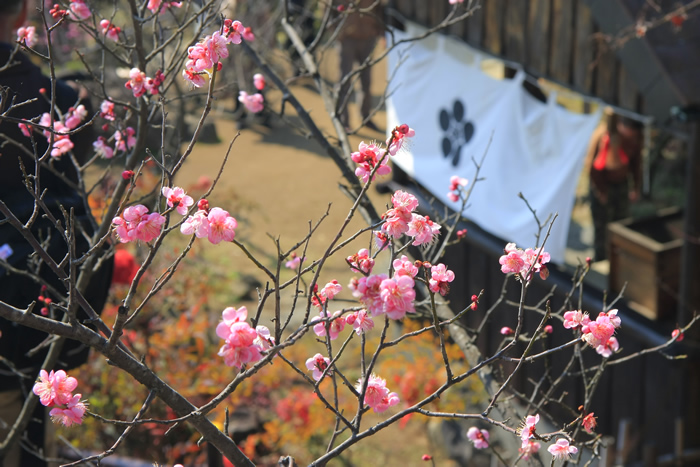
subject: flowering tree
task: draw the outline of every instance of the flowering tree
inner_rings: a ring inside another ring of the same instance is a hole
[[[22,27],[17,32],[16,53],[27,53],[42,61],[50,73],[51,91],[36,91],[47,98],[50,111],[26,118],[15,118],[11,111],[25,103],[3,99],[2,122],[18,126],[26,140],[9,143],[28,152],[34,170],[23,167],[23,183],[33,200],[32,216],[23,218],[1,199],[0,211],[40,262],[58,279],[64,289],[48,284],[37,268],[13,265],[10,260],[17,247],[8,244],[1,264],[9,273],[21,274],[45,287],[41,296],[27,306],[0,302],[0,318],[58,337],[41,345],[49,348],[39,373],[27,376],[36,382],[21,414],[0,447],[2,453],[18,440],[36,403],[49,407],[54,420],[67,426],[80,425],[86,415],[122,428],[118,441],[102,453],[77,462],[100,459],[115,452],[136,427],[147,424],[170,427],[187,423],[236,466],[256,465],[252,456],[211,420],[248,381],[260,378],[268,366],[287,368],[305,394],[313,394],[330,419],[324,451],[308,462],[321,466],[371,435],[412,415],[468,419],[480,423],[466,433],[477,449],[488,449],[510,464],[537,454],[543,442],[554,459],[575,456],[585,448],[595,453],[602,440],[594,435],[596,418],[588,406],[602,370],[613,363],[619,344],[614,335],[621,322],[615,309],[600,310],[595,319],[571,301],[558,311],[545,304],[527,305],[527,290],[532,281],[547,280],[546,223],[537,222],[538,244],[525,250],[508,243],[499,262],[507,284],[520,286],[516,329],[504,328],[504,345],[494,355],[482,355],[474,341],[484,327],[466,328],[459,319],[478,308],[481,294],[474,293],[470,306],[454,314],[445,301],[458,278],[442,261],[446,247],[467,235],[457,227],[461,212],[443,216],[422,210],[415,195],[397,190],[383,215],[366,196],[376,178],[391,172],[389,161],[409,138],[420,137],[407,123],[392,129],[386,142],[361,143],[353,152],[340,114],[345,98],[340,91],[389,52],[367,60],[333,87],[319,75],[319,58],[351,14],[371,14],[372,9],[320,2],[314,7],[321,15],[320,30],[307,46],[292,25],[289,2],[282,2],[276,21],[292,43],[321,94],[336,131],[337,143],[321,131],[257,42],[256,30],[233,18],[220,17],[220,2],[119,1],[92,4],[76,0],[44,8],[41,1],[36,5],[42,28]],[[193,152],[215,98],[227,88],[218,84],[226,58],[234,54],[239,61],[244,53],[257,72],[251,83],[242,83],[238,100],[251,114],[266,110],[283,116],[286,103],[294,107],[306,130],[339,167],[352,206],[321,256],[307,259],[306,249],[318,226],[288,249],[276,242],[278,254],[273,266],[258,258],[236,235],[238,222],[227,207],[211,206],[208,200],[219,177],[197,201],[176,184],[177,175]],[[167,369],[155,370],[130,334],[170,281],[176,280],[196,243],[231,244],[243,251],[269,282],[259,293],[255,311],[230,303],[207,333],[218,340],[217,366],[229,375],[212,396],[200,401],[170,382]],[[90,398],[76,378],[54,368],[65,337],[85,344],[147,392],[135,417],[129,420],[108,420],[90,411]],[[586,384],[580,410],[571,409],[567,420],[558,419],[545,409],[561,381],[518,405],[505,399],[511,382],[523,365],[557,353],[598,353],[598,363],[590,366],[571,356]],[[409,394],[378,371],[382,362],[425,336],[433,336],[442,373],[424,394]],[[117,244],[141,244],[144,254],[128,276],[113,323],[99,315],[86,297],[92,273],[113,256]],[[63,110],[58,103],[55,42],[71,28],[95,46],[77,52],[90,83],[85,84],[100,108],[93,113],[82,103]],[[53,170],[60,161],[71,161],[77,176],[69,185],[97,215],[88,230],[63,206],[58,213],[46,205],[41,169]],[[478,377],[483,383],[489,398],[477,413],[437,411],[438,401]],[[172,144],[178,133],[169,114],[189,110],[181,104],[195,95],[202,100],[200,118],[189,140]],[[344,262],[357,275],[348,285],[354,301],[338,300],[344,286],[325,272],[330,261]],[[66,251],[57,259],[32,227],[46,218]],[[455,176],[444,184],[465,211],[473,184]],[[534,352],[534,345],[551,332],[572,332],[571,340],[565,345]],[[187,242],[162,270],[152,271],[165,255],[166,240],[183,235]],[[76,154],[76,138],[96,127],[102,130],[93,140],[92,158]],[[456,1],[446,18],[426,35],[466,18],[472,12]],[[506,445],[495,447],[490,429],[497,429],[518,441],[519,452],[509,452]],[[155,398],[167,405],[170,416],[162,419],[146,418]],[[298,358],[294,350],[315,338],[324,350]],[[279,106],[266,102],[262,91],[275,86],[284,96]],[[536,331],[526,334],[523,324],[526,313],[540,317]],[[360,213],[369,226],[349,233],[349,221]],[[503,379],[496,379],[491,369],[504,362],[512,365]],[[291,308],[282,308],[283,293],[293,296]],[[341,249],[350,246],[357,252],[340,259]],[[113,69],[127,70],[116,84]],[[541,428],[540,417],[546,417],[553,429]],[[83,236],[89,245],[79,250],[74,247]],[[500,301],[485,313],[484,323],[489,320]],[[94,182],[96,167],[108,169]],[[397,46],[389,31],[387,49]],[[474,180],[478,180],[480,161],[475,161]]]

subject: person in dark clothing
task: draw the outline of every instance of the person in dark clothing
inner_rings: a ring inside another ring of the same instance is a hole
[[[606,126],[597,129],[592,138],[586,160],[590,182],[591,211],[594,227],[594,239],[595,261],[607,259],[607,224],[629,216],[629,201],[635,202],[639,197],[641,186],[641,165],[642,125],[636,121],[610,114]]]
[[[26,185],[38,184],[47,212],[65,226],[64,212],[73,212],[76,254],[80,255],[87,251],[93,230],[86,204],[77,190],[78,175],[70,154],[47,158],[36,174],[36,158],[44,155],[48,148],[48,141],[40,132],[34,132],[31,138],[22,133],[16,121],[0,118],[0,199],[21,222],[30,220],[35,207],[35,198]],[[0,104],[5,115],[14,119],[33,120],[51,111],[51,82],[26,55],[15,49],[13,33],[25,21],[28,7],[25,0],[5,0],[0,5]],[[0,318],[0,436],[0,443],[5,440],[8,426],[12,426],[26,397],[30,392],[47,352],[47,346],[41,347],[49,335]],[[33,248],[17,230],[8,223],[0,223],[0,242],[5,263],[0,263],[0,301],[23,309],[42,296],[59,303],[69,295],[65,285],[47,265],[36,258]],[[0,464],[7,467],[15,465],[47,465],[42,458],[46,456],[44,431],[45,407],[38,405],[21,443],[25,450],[16,446],[6,453]],[[50,256],[59,262],[68,253],[68,247],[59,231],[42,209],[31,226],[31,233],[40,240]],[[100,312],[106,299],[111,277],[111,262],[107,261],[92,276],[84,295],[96,311]],[[86,361],[89,349],[79,342],[66,340],[54,370],[75,368]],[[90,128],[85,128],[69,137],[73,143],[72,155],[79,164],[89,158],[92,139]],[[79,103],[78,92],[65,82],[56,81],[56,107],[64,114]],[[40,302],[34,308],[35,313],[49,313],[51,308]],[[13,269],[31,272],[35,277],[12,273]],[[86,319],[86,315],[80,310],[77,318]]]

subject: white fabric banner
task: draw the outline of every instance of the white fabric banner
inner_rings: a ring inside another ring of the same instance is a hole
[[[440,200],[456,210],[461,206],[447,199],[450,177],[456,174],[473,182],[475,168],[472,158],[479,161],[491,142],[479,176],[484,181],[479,181],[473,192],[465,216],[487,231],[523,248],[534,246],[537,226],[532,215],[517,194],[522,192],[541,220],[554,213],[559,213],[545,248],[550,253],[553,262],[563,263],[569,225],[577,184],[590,137],[600,119],[600,113],[586,115],[573,113],[556,104],[556,97],[553,92],[546,103],[540,102],[525,91],[522,85],[524,75],[521,71],[512,79],[497,80],[488,76],[480,68],[480,53],[461,42],[441,35],[434,35],[428,38],[394,50],[389,57],[390,88],[393,92],[387,104],[388,129],[404,123],[417,131],[415,136],[392,160]],[[418,26],[407,26],[407,32],[395,31],[396,40],[415,35]]]

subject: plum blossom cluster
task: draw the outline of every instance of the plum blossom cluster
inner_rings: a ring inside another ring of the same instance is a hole
[[[444,297],[449,291],[449,283],[453,281],[455,277],[454,272],[450,270],[448,270],[444,264],[441,263],[431,267],[431,278],[429,281],[429,289],[434,293],[438,293]]]
[[[182,2],[177,1],[159,0],[148,0],[147,7],[152,13],[160,14],[167,10],[167,9],[172,7],[179,8],[182,6]]]
[[[501,270],[504,274],[513,273],[524,279],[528,273],[539,273],[540,277],[544,280],[550,275],[546,265],[550,260],[550,254],[544,251],[542,247],[535,249],[529,248],[525,250],[516,247],[516,243],[508,243],[504,250],[504,255],[500,257],[499,262],[501,265]],[[531,276],[526,279],[530,280]]]
[[[430,245],[438,236],[441,226],[430,219],[429,216],[423,216],[413,212],[419,205],[418,201],[416,197],[404,191],[397,190],[392,197],[392,201],[393,207],[383,214],[382,218],[384,221],[380,230],[389,237],[398,238],[402,235],[405,234],[413,238],[412,246]]]
[[[188,59],[185,64],[185,68],[183,71],[183,78],[195,87],[202,87],[205,83],[204,76],[208,76],[210,72],[215,66],[220,69],[222,65],[220,60],[228,57],[229,53],[227,48],[228,44],[240,44],[243,39],[250,41],[254,40],[254,35],[250,29],[244,27],[240,21],[233,21],[226,18],[222,31],[216,31],[211,35],[206,36],[203,40],[188,49]]]
[[[77,387],[77,379],[69,376],[62,370],[48,372],[42,369],[38,380],[33,387],[33,392],[39,397],[41,404],[47,407],[53,407],[49,413],[55,423],[61,423],[68,427],[74,424],[82,424],[83,418],[87,408],[85,402],[81,401],[81,394],[72,394]]]
[[[74,143],[71,141],[69,133],[80,125],[87,117],[87,111],[82,104],[74,108],[72,106],[67,113],[63,117],[63,121],[59,119],[52,122],[52,116],[48,113],[42,114],[38,124],[49,129],[42,130],[42,134],[50,144],[53,134],[53,143],[51,153],[51,157],[59,157],[71,151],[74,147]],[[29,137],[31,136],[29,125],[21,123],[18,125],[24,136]],[[53,128],[53,131],[48,130]]]
[[[109,20],[105,19],[100,21],[101,33],[107,38],[115,42],[119,42],[119,35],[121,32],[121,28],[112,24]]]
[[[460,200],[460,195],[468,184],[468,180],[455,175],[450,178],[450,187],[447,196],[451,201],[456,202]]]
[[[235,229],[238,225],[236,219],[229,214],[229,212],[218,207],[210,208],[208,203],[205,199],[198,201],[198,210],[187,218],[180,227],[181,232],[186,235],[190,235],[194,234],[197,238],[206,238],[213,244],[219,244],[221,241],[232,242],[235,236]]]
[[[247,321],[247,308],[243,306],[238,309],[228,307],[222,311],[222,321],[217,325],[216,334],[225,341],[217,354],[224,358],[224,363],[228,366],[234,366],[240,369],[247,363],[254,363],[262,359],[262,352],[271,348],[275,343],[267,327],[258,325],[254,330]]]
[[[253,113],[257,113],[261,112],[264,108],[264,98],[262,94],[258,93],[253,94],[249,94],[245,91],[240,91],[238,99],[240,103],[242,103],[249,112]]]
[[[375,262],[373,258],[371,258],[369,250],[363,248],[356,253],[346,258],[346,261],[350,266],[353,271],[365,274],[371,274],[374,266]]]
[[[123,153],[135,146],[136,142],[135,130],[131,127],[128,127],[122,130],[116,130],[114,134],[108,139],[100,135],[93,143],[93,149],[98,156],[108,159],[113,158],[116,152],[122,152]],[[113,140],[113,144],[109,142]]]
[[[380,413],[386,411],[388,408],[398,404],[401,400],[395,392],[391,392],[386,386],[386,381],[382,378],[373,374],[368,378],[364,399],[364,403],[368,406],[373,409],[375,413]],[[365,379],[360,379],[355,387],[358,393],[362,394],[362,387]]]
[[[579,310],[569,311],[564,313],[564,327],[567,329],[577,329],[581,332],[581,336],[584,341],[596,350],[596,352],[604,357],[609,357],[619,349],[619,343],[614,336],[615,330],[621,326],[621,318],[617,316],[618,309],[614,309],[607,312],[603,312],[599,314],[595,321],[591,321],[589,315]]]
[[[166,220],[164,216],[156,212],[149,213],[149,209],[143,205],[139,204],[126,208],[121,215],[113,218],[112,223],[115,227],[115,231],[120,242],[125,243],[137,240],[146,242],[150,242],[158,237]]]
[[[125,83],[125,87],[131,90],[135,98],[138,98],[147,93],[151,95],[156,95],[160,93],[160,89],[159,88],[165,79],[165,77],[161,70],[157,70],[154,77],[147,77],[145,72],[141,71],[139,68],[132,68],[129,73],[129,80]]]
[[[358,151],[351,154],[351,158],[358,166],[354,173],[361,179],[363,183],[367,183],[373,170],[376,170],[372,176],[372,180],[376,179],[376,175],[385,175],[391,173],[391,168],[387,165],[389,157],[386,154],[386,150],[381,148],[374,143],[367,144],[363,141],[359,144]]]
[[[36,28],[33,26],[24,26],[17,29],[17,41],[27,47],[32,48],[36,43]]]

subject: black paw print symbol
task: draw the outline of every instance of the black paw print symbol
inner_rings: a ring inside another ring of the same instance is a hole
[[[462,148],[469,143],[473,136],[475,131],[474,123],[465,120],[465,107],[459,99],[454,101],[452,113],[445,109],[441,110],[439,116],[440,127],[445,131],[442,141],[442,150],[444,157],[451,159],[453,166],[458,166]]]

